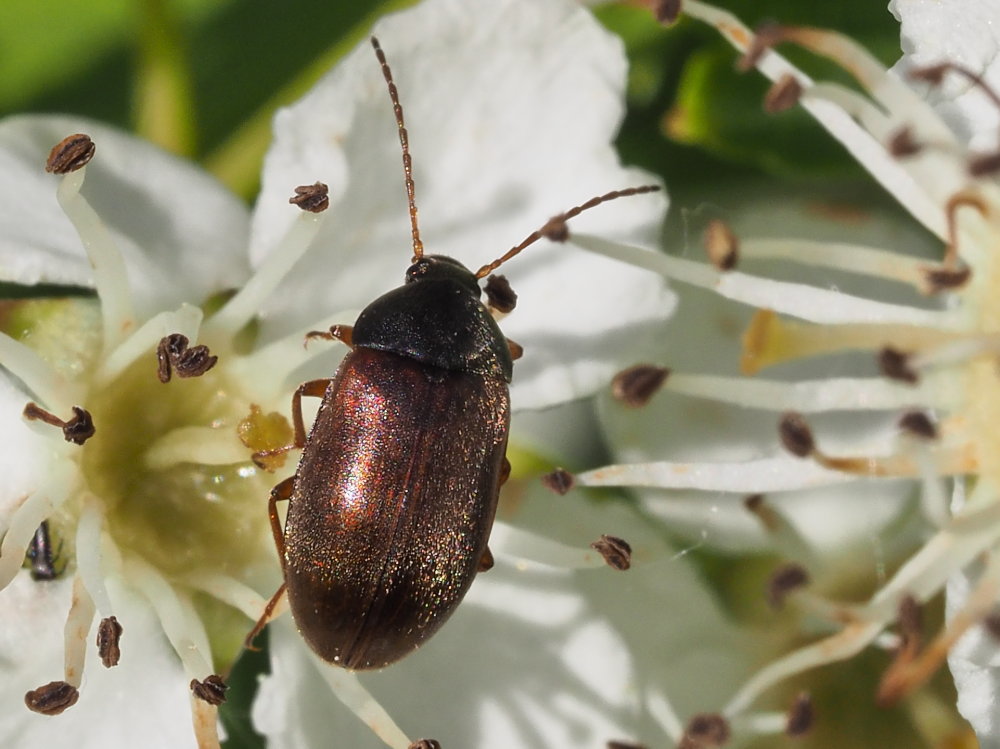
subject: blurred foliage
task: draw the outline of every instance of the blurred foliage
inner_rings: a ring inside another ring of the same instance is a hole
[[[305,0],[91,0],[85,3],[47,3],[36,0],[5,0],[0,27],[0,116],[23,111],[76,113],[118,125],[200,161],[247,200],[254,198],[261,159],[268,143],[270,116],[276,107],[293,100],[370,30],[372,21],[409,0],[356,0],[350,3],[318,3]],[[600,7],[599,19],[623,38],[631,63],[627,112],[618,143],[623,159],[662,176],[670,192],[676,218],[685,209],[711,200],[721,186],[748,185],[774,174],[794,185],[851,184],[860,200],[884,200],[844,151],[800,110],[767,117],[759,105],[767,84],[758,75],[734,73],[735,52],[711,29],[686,19],[664,30],[639,3]],[[718,3],[733,10],[751,27],[765,19],[830,27],[854,37],[890,65],[899,54],[898,26],[881,2],[866,0],[814,3],[797,0],[728,0]],[[263,655],[242,658],[231,677],[232,691],[223,712],[231,749],[264,746],[247,719],[257,678],[268,666]],[[828,63],[782,48],[810,73],[847,80]]]

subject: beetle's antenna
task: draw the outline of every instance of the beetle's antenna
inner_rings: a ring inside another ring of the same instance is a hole
[[[412,178],[412,163],[409,151],[408,133],[404,123],[403,111],[398,96],[398,92],[393,80],[391,71],[383,51],[376,37],[372,36],[371,41],[388,87],[388,91],[392,102],[400,140],[408,201],[412,237],[413,257],[411,262],[415,262],[423,256],[423,245],[420,238],[415,200],[414,182]]]
[[[660,186],[652,185],[647,185],[614,191],[593,198],[588,201],[550,219],[544,226],[528,235],[521,243],[515,246],[502,256],[489,264],[482,266],[475,274],[477,279],[483,278],[526,248],[543,237],[558,241],[563,241],[567,238],[566,222],[589,209],[618,198],[644,194],[661,190]]]

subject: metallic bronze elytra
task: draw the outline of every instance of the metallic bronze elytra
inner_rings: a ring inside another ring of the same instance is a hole
[[[437,630],[468,590],[483,556],[495,513],[510,416],[506,380],[427,365],[405,356],[358,347],[348,356],[324,397],[301,461],[285,527],[285,576],[291,608],[304,638],[322,658],[353,669],[380,668],[408,654]]]
[[[328,332],[312,331],[306,337],[338,341],[351,348],[334,377],[306,382],[292,396],[294,444],[254,454],[255,463],[299,447],[304,450],[295,474],[270,492],[269,517],[285,580],[248,637],[248,646],[274,613],[284,594],[303,639],[325,660],[352,669],[382,668],[409,654],[435,633],[454,611],[477,575],[494,563],[487,546],[501,486],[511,471],[505,455],[510,424],[509,384],[520,347],[505,338],[481,296],[480,280],[542,237],[562,241],[568,237],[567,220],[610,199],[658,190],[655,186],[631,188],[598,196],[552,219],[498,259],[474,272],[450,257],[425,254],[419,232],[407,132],[392,74],[377,40],[371,38],[393,105],[401,145],[414,253],[403,285],[372,301],[352,326],[334,325]],[[489,301],[498,312],[511,311],[517,296],[503,280],[493,280]],[[301,408],[302,396],[323,398],[307,438]],[[290,501],[284,529],[277,513],[278,501]]]

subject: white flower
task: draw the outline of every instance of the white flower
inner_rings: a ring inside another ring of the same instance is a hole
[[[997,123],[997,12],[987,2],[896,2],[908,56],[892,73],[847,37],[810,28],[769,26],[754,34],[729,13],[694,0],[684,0],[683,12],[712,24],[785,96],[807,109],[937,241],[937,257],[919,255],[927,243],[913,232],[831,230],[820,221],[798,236],[786,216],[805,207],[792,199],[783,211],[765,208],[757,226],[736,216],[737,236],[716,224],[711,246],[736,250],[735,271],[676,257],[640,255],[621,245],[578,235],[575,244],[645,267],[736,304],[698,294],[683,295],[672,325],[683,325],[687,349],[660,360],[672,368],[641,432],[614,416],[621,462],[576,476],[583,486],[632,486],[640,489],[643,507],[700,543],[735,551],[769,549],[808,569],[812,578],[856,578],[858,565],[882,571],[877,590],[864,604],[841,603],[809,591],[796,596],[812,641],[766,665],[732,693],[718,713],[744,738],[780,727],[750,710],[770,688],[815,667],[851,657],[870,645],[897,653],[877,686],[881,702],[892,702],[917,690],[951,654],[962,709],[984,742],[996,742],[997,646],[983,624],[994,611],[1000,579],[1000,475],[997,471],[997,370],[996,251],[1000,241]],[[812,81],[770,48],[787,41],[829,57],[856,78],[865,94],[836,83]],[[931,642],[922,644],[910,613],[949,586],[949,621]],[[756,311],[742,335],[742,355],[720,365],[716,342],[733,339],[742,319],[738,306]],[[685,733],[681,719],[661,723],[673,742]],[[770,367],[777,368],[775,379],[738,377]],[[646,368],[631,380],[649,382],[656,371]],[[701,338],[690,334],[691,323],[710,333]]]
[[[0,346],[0,424],[4,430],[0,583],[3,590],[4,744],[55,746],[69,734],[82,746],[210,746],[216,743],[215,707],[186,694],[188,682],[227,669],[279,579],[266,516],[267,491],[293,464],[270,476],[253,466],[251,453],[288,442],[287,417],[290,393],[301,380],[331,375],[341,350],[323,345],[302,346],[304,332],[351,320],[374,296],[400,284],[412,250],[396,130],[381,70],[364,43],[299,103],[280,114],[253,215],[198,170],[96,123],[64,118],[18,117],[0,124],[0,275],[6,282],[94,287],[98,297],[17,302],[6,308]],[[376,25],[393,68],[407,118],[424,243],[430,252],[452,255],[473,268],[494,259],[552,216],[601,192],[648,183],[648,175],[620,167],[610,142],[620,121],[625,62],[620,46],[584,10],[566,0],[431,0]],[[424,731],[456,746],[539,746],[634,729],[633,659],[613,625],[623,615],[579,596],[595,584],[564,570],[527,569],[524,559],[556,562],[565,567],[602,565],[595,555],[498,524],[493,546],[499,564],[438,639],[398,667],[365,681],[403,725],[399,729],[344,671],[317,663],[285,621],[274,629],[274,675],[258,713],[273,745],[315,745],[319,736],[358,734],[350,746],[380,744],[355,718],[326,720],[337,698],[310,685],[319,673],[393,747]],[[504,328],[525,350],[511,390],[514,409],[546,407],[589,394],[629,359],[671,311],[672,297],[652,274],[541,241],[505,270],[520,298]],[[627,198],[574,219],[569,228],[652,246],[665,205],[662,194]],[[92,164],[59,179],[41,172],[50,146],[80,131],[97,143]],[[219,358],[212,370],[184,372],[183,354],[173,357],[173,381],[157,380],[157,346],[175,332]],[[56,581],[36,583],[21,565],[32,536],[46,518],[55,550]],[[39,404],[43,418],[68,420],[78,404],[91,414],[97,431],[83,446],[67,443],[57,426],[21,418],[27,401]],[[79,702],[55,718],[22,708],[23,694],[53,680],[64,695],[80,687]],[[106,670],[93,662],[94,624],[113,615],[123,625],[120,666]],[[287,205],[295,186],[330,184],[330,208],[318,217]],[[669,571],[709,616],[712,610],[687,571],[675,564]],[[603,513],[595,513],[573,546],[585,546]],[[661,543],[638,535],[638,556]],[[541,614],[551,598],[560,601],[558,614]],[[603,568],[591,574],[603,581],[619,574]],[[298,716],[309,699],[319,712]],[[182,717],[194,705],[195,729]]]

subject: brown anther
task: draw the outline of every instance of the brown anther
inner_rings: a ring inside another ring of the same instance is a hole
[[[942,82],[945,74],[952,67],[948,62],[935,65],[922,67],[916,67],[907,71],[907,76],[914,80],[918,80],[926,82],[934,86],[939,86]]]
[[[610,740],[606,744],[606,749],[646,749],[645,745],[630,742]]]
[[[123,629],[114,615],[101,620],[98,628],[96,640],[99,656],[105,668],[110,668],[118,665],[121,656],[120,641]]]
[[[91,414],[87,410],[77,406],[72,407],[74,414],[69,420],[65,421],[34,403],[29,401],[24,408],[22,414],[25,419],[42,421],[44,423],[61,428],[66,441],[82,446],[86,441],[94,435],[96,431]]]
[[[783,36],[783,29],[780,25],[772,23],[765,23],[757,27],[755,34],[744,54],[737,60],[736,69],[741,72],[746,72],[753,68],[760,60],[764,53],[781,40]]]
[[[560,495],[564,495],[570,491],[575,485],[575,478],[571,473],[561,468],[560,467],[548,474],[543,475],[540,480],[545,487]]]
[[[569,239],[569,232],[566,214],[560,214],[549,219],[539,230],[539,234],[543,237],[551,241],[561,243]]]
[[[204,345],[198,345],[189,348],[189,339],[182,334],[176,333],[161,339],[157,349],[158,377],[161,383],[167,383],[171,380],[172,372],[176,372],[179,377],[184,378],[198,377],[206,373],[217,363],[218,357],[210,354],[208,347]]]
[[[477,572],[486,572],[493,568],[495,564],[495,559],[490,549],[487,546],[481,557],[477,567]]]
[[[717,219],[709,221],[703,234],[702,241],[709,259],[713,266],[719,270],[724,271],[730,270],[737,264],[739,257],[739,239],[724,221]]]
[[[937,426],[926,413],[919,411],[911,411],[906,413],[900,418],[899,423],[900,429],[914,436],[929,440],[935,440],[938,436]]]
[[[767,531],[772,532],[778,529],[781,524],[780,519],[775,510],[767,503],[764,494],[754,494],[747,496],[744,500],[744,507],[757,517]]]
[[[808,571],[800,565],[795,563],[787,563],[777,568],[769,578],[766,588],[766,597],[769,605],[776,610],[782,607],[787,596],[796,590],[806,586],[810,583],[810,577]]]
[[[1000,642],[1000,613],[993,613],[983,618],[982,625],[993,639]]]
[[[226,701],[225,692],[229,689],[220,675],[213,674],[200,681],[194,678],[190,683],[190,688],[196,697],[215,707],[222,704]]]
[[[885,346],[879,352],[877,358],[879,370],[887,378],[913,384],[918,382],[918,373],[911,367],[909,354],[889,346]]]
[[[769,114],[776,114],[792,108],[800,101],[803,91],[803,87],[796,77],[789,73],[785,73],[770,87],[765,95],[763,104],[765,112]]]
[[[409,744],[408,749],[441,749],[441,745],[438,741],[431,739],[421,739]]]
[[[63,425],[63,431],[65,440],[74,444],[81,445],[94,435],[96,431],[91,414],[86,410],[77,406],[72,406],[74,416]]]
[[[967,169],[970,176],[977,177],[994,176],[1000,169],[1000,151],[978,154],[970,158],[967,164]]]
[[[729,725],[725,718],[719,714],[699,714],[692,717],[687,724],[684,735],[678,745],[678,749],[713,749],[724,746],[730,739],[731,733]]]
[[[933,295],[939,293],[964,287],[971,276],[971,269],[967,266],[952,269],[938,266],[928,266],[921,269],[923,274],[928,293]]]
[[[903,638],[902,650],[910,650],[915,652],[919,647],[922,636],[922,608],[918,601],[910,594],[902,598],[899,605],[897,615],[897,622],[900,633]]]
[[[624,539],[604,534],[596,541],[589,545],[601,554],[607,564],[614,569],[620,571],[627,571],[631,565],[631,547]]]
[[[320,213],[324,211],[329,207],[328,186],[318,181],[312,185],[305,185],[296,187],[294,191],[295,195],[289,199],[289,203],[295,205],[304,211],[315,213]]]
[[[27,692],[24,698],[25,704],[31,711],[45,715],[52,716],[60,714],[78,701],[79,695],[78,689],[64,681],[54,681],[35,689]]]
[[[652,9],[655,17],[658,22],[664,25],[672,25],[678,18],[681,11],[681,0],[653,0],[653,5]]]
[[[811,696],[803,691],[796,696],[788,712],[785,731],[788,736],[795,737],[803,736],[810,731],[815,721],[815,713]]]
[[[65,138],[52,148],[46,161],[45,172],[63,175],[76,171],[88,164],[95,154],[95,144],[87,134],[73,134]]]
[[[503,314],[508,314],[515,308],[518,297],[511,287],[506,277],[502,275],[491,274],[487,279],[484,289],[489,307]]]
[[[908,126],[903,126],[891,135],[886,145],[888,152],[895,158],[900,159],[914,156],[922,150],[922,147],[914,138],[912,129]]]
[[[788,412],[781,417],[779,424],[779,436],[784,447],[795,456],[804,458],[812,454],[815,450],[815,442],[810,428],[800,413]]]
[[[624,405],[635,408],[645,406],[660,389],[670,374],[671,369],[645,364],[639,364],[624,370],[614,376],[611,388],[613,397]]]

